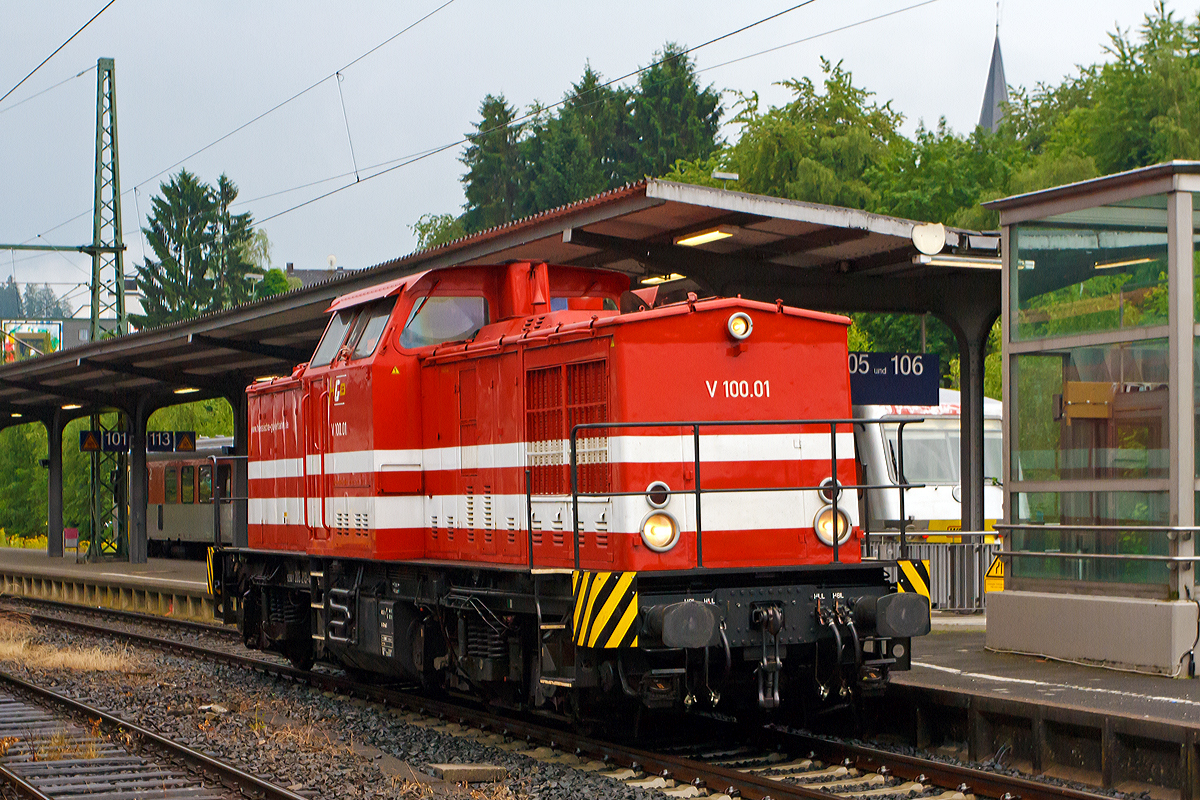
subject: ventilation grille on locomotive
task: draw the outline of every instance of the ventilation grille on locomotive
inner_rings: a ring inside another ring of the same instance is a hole
[[[526,430],[528,445],[528,463],[531,473],[534,494],[567,494],[570,490],[569,457],[569,438],[572,427],[578,424],[605,422],[608,417],[607,407],[608,385],[607,362],[602,359],[591,361],[527,370],[526,393]],[[579,489],[583,493],[608,492],[610,484],[607,431],[595,429],[578,438],[576,447]]]

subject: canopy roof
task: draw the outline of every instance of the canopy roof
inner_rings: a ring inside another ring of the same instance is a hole
[[[339,297],[425,271],[451,266],[530,261],[609,268],[631,274],[635,285],[665,279],[659,296],[670,301],[688,293],[730,295],[832,311],[872,310],[953,315],[956,303],[980,302],[999,314],[999,235],[946,228],[944,248],[934,256],[923,255],[913,243],[913,231],[922,223],[855,210],[657,180],[647,180],[432,248],[249,305],[0,367],[0,427],[46,417],[66,405],[84,406],[68,413],[83,414],[91,407],[131,409],[140,396],[163,405],[211,396],[237,397],[256,378],[287,373],[309,358],[325,326],[330,305]],[[722,238],[692,247],[679,242],[692,234],[716,231]],[[173,396],[179,389],[199,391]]]

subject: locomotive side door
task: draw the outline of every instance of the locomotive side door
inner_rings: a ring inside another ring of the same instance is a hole
[[[325,458],[328,442],[328,412],[329,394],[325,375],[309,382],[305,398],[309,408],[305,452],[305,497],[308,524],[313,537],[319,540],[327,540],[330,534],[326,517],[326,499],[328,488],[325,476]]]

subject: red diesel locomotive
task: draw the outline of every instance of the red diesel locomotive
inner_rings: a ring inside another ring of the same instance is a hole
[[[498,702],[580,714],[590,707],[776,706],[803,695],[848,697],[883,684],[890,669],[908,669],[910,637],[929,632],[929,605],[923,596],[896,592],[880,562],[862,563],[854,499],[854,457],[850,410],[845,317],[738,299],[706,299],[620,313],[630,279],[612,271],[527,263],[432,270],[341,297],[312,359],[289,376],[249,387],[249,543],[213,552],[214,592],[240,624],[247,646],[276,651],[305,668],[316,659],[441,687],[470,690]]]

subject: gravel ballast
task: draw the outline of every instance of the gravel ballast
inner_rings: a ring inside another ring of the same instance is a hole
[[[414,798],[437,794],[503,800],[507,798],[636,799],[659,795],[557,764],[550,764],[479,741],[438,731],[428,723],[412,724],[386,708],[231,666],[171,655],[131,646],[139,665],[135,672],[31,671],[13,662],[0,663],[1,669],[107,711],[299,793],[322,798]],[[500,784],[457,786],[433,778],[430,763],[488,763],[506,768],[508,778]],[[41,631],[39,643],[59,647],[91,646],[126,647],[49,627]]]

